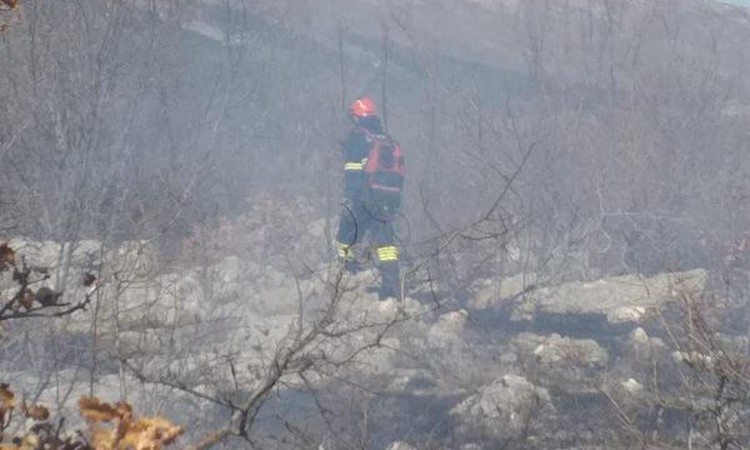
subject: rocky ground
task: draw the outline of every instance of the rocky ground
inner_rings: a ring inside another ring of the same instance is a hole
[[[278,447],[284,421],[295,422],[324,448],[345,448],[356,433],[373,448],[517,448],[604,448],[615,439],[625,448],[639,441],[643,428],[666,442],[683,442],[690,413],[686,399],[672,394],[682,386],[678,378],[695,365],[696,354],[678,347],[683,341],[678,318],[686,297],[706,292],[709,275],[705,270],[662,274],[647,278],[631,275],[542,287],[533,286],[534,274],[482,280],[471,299],[449,299],[441,292],[413,292],[403,301],[380,302],[366,288],[377,281],[373,270],[339,280],[336,293],[331,290],[338,271],[328,266],[294,276],[232,255],[202,267],[154,276],[147,271],[156,255],[145,246],[131,244],[108,255],[114,269],[90,309],[62,319],[39,319],[33,325],[10,323],[4,326],[2,378],[21,391],[69,411],[78,396],[93,392],[106,399],[125,398],[144,409],[165,411],[174,421],[194,424],[194,429],[209,429],[227,419],[226,411],[166,384],[142,384],[130,368],[155,379],[176,381],[198,392],[237,395],[253,388],[296,325],[317,323],[332,296],[341,296],[334,317],[339,335],[323,336],[306,351],[309,358],[318,358],[306,379],[289,373],[264,407],[257,425],[258,433]],[[59,251],[53,243],[12,242],[34,262],[51,261]],[[72,253],[81,259],[95,250],[95,243],[87,242]],[[725,336],[738,353],[745,335]],[[338,408],[348,401],[362,401],[347,414]],[[710,438],[697,432],[691,439],[707,444]],[[347,392],[351,385],[362,386],[364,390]]]
[[[184,443],[227,424],[232,413],[218,402],[242,402],[265,384],[277,363],[291,354],[283,372],[259,410],[253,430],[254,442],[263,448],[370,448],[379,449],[590,448],[709,448],[723,442],[747,443],[748,433],[739,425],[747,412],[745,394],[750,375],[745,307],[740,298],[729,302],[717,275],[702,269],[644,277],[636,274],[568,282],[534,273],[513,273],[473,280],[471,286],[459,291],[438,279],[426,284],[407,279],[405,299],[380,302],[370,288],[377,283],[377,272],[371,268],[353,276],[342,273],[337,265],[328,263],[326,223],[321,220],[264,222],[262,211],[201,231],[186,241],[183,259],[165,266],[157,249],[149,242],[128,242],[106,249],[94,241],[83,241],[74,246],[15,239],[8,243],[28,265],[53,267],[50,278],[35,284],[66,290],[62,300],[70,302],[92,290],[81,286],[81,273],[93,270],[99,277],[89,308],[66,317],[3,321],[0,349],[0,381],[10,383],[17,392],[48,405],[77,427],[75,401],[89,393],[110,401],[126,399],[139,411],[164,414],[177,423],[188,425]],[[14,293],[10,271],[2,279],[4,299]],[[281,243],[283,251],[265,246],[268,241]],[[294,243],[284,236],[306,236]]]

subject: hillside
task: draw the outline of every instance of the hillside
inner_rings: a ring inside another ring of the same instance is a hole
[[[61,416],[68,434],[84,425],[74,409],[78,397],[93,394],[107,402],[126,401],[146,418],[161,414],[185,428],[176,449],[205,439],[203,448],[434,449],[744,448],[748,446],[750,280],[750,80],[750,15],[746,9],[700,0],[329,0],[234,0],[63,2],[22,0],[0,36],[0,377],[20,399],[43,403],[54,413],[44,430],[54,430]],[[352,276],[337,263],[334,241],[342,203],[341,140],[349,102],[360,93],[372,96],[406,156],[407,178],[397,236],[401,256],[402,298],[379,301],[372,292],[379,275],[369,256],[361,256],[366,269]],[[6,426],[12,400],[0,387],[0,440],[33,425],[20,413]]]

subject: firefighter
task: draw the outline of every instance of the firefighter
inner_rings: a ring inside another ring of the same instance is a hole
[[[343,148],[345,181],[344,189],[345,205],[340,220],[337,236],[338,254],[348,272],[355,273],[361,268],[353,252],[353,247],[368,240],[375,244],[377,261],[381,276],[379,298],[399,297],[399,253],[392,224],[393,216],[400,206],[403,181],[403,163],[398,146],[383,129],[376,107],[371,98],[364,96],[354,101],[348,111],[353,124],[342,143]],[[397,170],[383,170],[382,166],[394,159],[393,146],[399,152],[394,156],[398,163]]]

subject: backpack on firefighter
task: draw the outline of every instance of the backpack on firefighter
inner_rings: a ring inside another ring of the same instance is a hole
[[[365,136],[369,146],[368,156],[364,168],[368,187],[375,198],[397,198],[400,205],[400,198],[404,183],[405,173],[404,160],[399,143],[386,134],[376,134],[366,131]]]

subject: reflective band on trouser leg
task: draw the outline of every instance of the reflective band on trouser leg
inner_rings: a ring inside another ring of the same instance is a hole
[[[354,162],[348,162],[344,165],[345,170],[363,170],[363,168],[364,168],[362,163]]]
[[[350,255],[350,246],[346,244],[339,242],[337,243],[338,249],[338,256],[343,259],[347,259]]]
[[[382,262],[398,261],[399,257],[399,252],[397,246],[384,246],[377,249],[378,259],[381,263]]]

